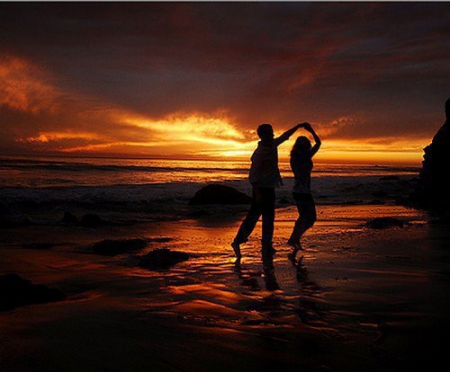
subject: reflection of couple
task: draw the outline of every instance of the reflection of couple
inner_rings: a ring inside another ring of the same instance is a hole
[[[240,245],[248,240],[258,220],[262,215],[262,254],[266,256],[275,253],[272,243],[274,227],[275,207],[275,188],[280,186],[282,182],[278,165],[278,146],[289,138],[298,128],[303,128],[312,134],[315,142],[314,147],[306,136],[299,136],[291,152],[290,164],[295,177],[295,184],[293,190],[293,195],[299,214],[291,235],[287,243],[293,248],[293,255],[301,248],[300,239],[307,229],[313,226],[316,219],[316,212],[314,200],[311,194],[310,186],[311,182],[311,173],[313,166],[312,158],[320,148],[321,141],[309,123],[303,123],[297,125],[284,133],[279,138],[274,138],[273,127],[269,124],[263,124],[258,127],[257,133],[261,140],[251,158],[250,181],[252,185],[252,202],[247,215],[243,221],[234,240],[231,244],[237,257],[241,257]]]

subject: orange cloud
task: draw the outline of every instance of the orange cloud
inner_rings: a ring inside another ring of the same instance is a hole
[[[249,156],[255,145],[254,138],[248,139],[246,135],[235,127],[227,117],[222,114],[210,115],[200,113],[190,114],[182,113],[174,114],[158,120],[141,117],[122,109],[103,105],[95,107],[88,107],[76,115],[80,120],[107,124],[104,129],[101,124],[89,131],[66,130],[56,131],[41,131],[35,135],[16,139],[18,143],[39,145],[41,150],[76,153],[120,153],[137,154],[149,156],[158,155],[184,154],[190,156]]]
[[[38,113],[44,111],[54,111],[57,105],[57,99],[60,94],[51,84],[45,82],[51,79],[41,69],[29,62],[19,58],[8,56],[0,57],[0,105],[4,105],[16,110],[27,112]]]
[[[17,140],[17,142],[43,143],[47,143],[57,141],[69,139],[74,139],[91,140],[100,139],[99,135],[93,133],[73,132],[44,132],[34,137],[29,137]]]
[[[331,135],[346,127],[352,127],[357,124],[361,125],[361,124],[365,123],[365,119],[360,117],[350,116],[343,116],[334,119],[326,123],[320,123],[320,135],[325,136]]]
[[[48,121],[25,132],[15,141],[34,150],[86,154],[106,154],[117,153],[130,155],[159,156],[231,157],[248,160],[256,146],[258,139],[255,133],[250,134],[239,126],[234,118],[225,111],[212,112],[175,112],[161,118],[150,118],[122,107],[74,92],[64,91],[53,84],[52,76],[32,63],[16,57],[2,57],[0,61],[0,104],[15,110],[36,114]],[[333,139],[345,132],[351,136],[354,127],[362,128],[366,123],[364,118],[353,115],[339,117],[327,122],[313,124],[323,140],[323,146],[317,157],[318,161],[378,162],[413,163],[419,164],[422,156],[422,149],[430,139],[402,139],[385,137],[368,140],[353,140],[345,141]],[[288,159],[295,136],[279,148],[280,159]],[[286,128],[280,129],[278,136]]]

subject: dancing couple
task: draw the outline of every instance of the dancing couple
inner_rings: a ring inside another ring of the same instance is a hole
[[[309,123],[303,123],[297,125],[284,133],[279,138],[274,138],[274,132],[271,124],[263,124],[258,127],[257,132],[260,139],[258,145],[251,158],[251,165],[249,179],[252,186],[252,202],[247,215],[243,221],[234,240],[231,245],[237,258],[241,258],[240,245],[248,241],[248,238],[254,229],[258,220],[262,215],[262,249],[263,257],[273,255],[276,251],[273,247],[273,240],[275,212],[275,189],[283,184],[278,166],[278,146],[290,138],[298,129],[302,128],[310,133],[313,137],[315,142],[314,147],[306,136],[298,137],[290,153],[290,165],[295,177],[295,184],[293,188],[293,196],[298,210],[299,216],[295,223],[292,233],[287,242],[294,250],[289,254],[295,258],[295,254],[302,249],[300,241],[303,234],[314,225],[316,218],[316,212],[315,203],[311,193],[311,173],[313,166],[312,158],[320,148],[321,141]]]

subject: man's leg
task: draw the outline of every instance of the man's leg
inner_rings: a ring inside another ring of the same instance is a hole
[[[261,215],[261,208],[262,196],[259,188],[253,186],[252,195],[252,202],[249,210],[239,229],[237,234],[232,244],[234,250],[237,257],[241,257],[239,245],[243,243],[248,241],[248,238],[253,231],[259,218]]]
[[[274,250],[272,245],[273,243],[274,221],[275,217],[275,188],[260,188],[262,196],[261,210],[262,212],[262,249],[273,252]]]

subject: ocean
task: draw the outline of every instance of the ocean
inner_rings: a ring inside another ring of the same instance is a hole
[[[21,215],[31,213],[70,210],[111,213],[115,211],[121,213],[123,218],[125,213],[141,213],[166,218],[180,217],[184,213],[189,200],[200,189],[208,184],[217,183],[233,187],[251,196],[251,187],[248,181],[250,161],[220,160],[119,159],[115,158],[24,157],[0,157],[0,186],[2,214],[11,215]],[[419,167],[403,166],[328,164],[316,163],[313,172],[313,193],[318,204],[359,204],[392,202],[400,197],[405,197],[411,190],[419,172]],[[290,204],[293,179],[288,162],[280,162],[280,168],[285,185],[276,190],[278,199],[281,203]]]
[[[139,185],[183,183],[196,183],[225,182],[247,179],[250,161],[234,160],[185,160],[151,159],[88,158],[53,157],[49,158],[41,157],[36,158],[26,157],[0,157],[0,188],[35,188],[88,186]],[[392,176],[414,176],[418,174],[418,168],[409,166],[398,166],[326,164],[316,164],[314,170],[314,177],[358,177],[373,176],[377,177]],[[292,178],[288,162],[280,162],[280,168],[283,178]]]

